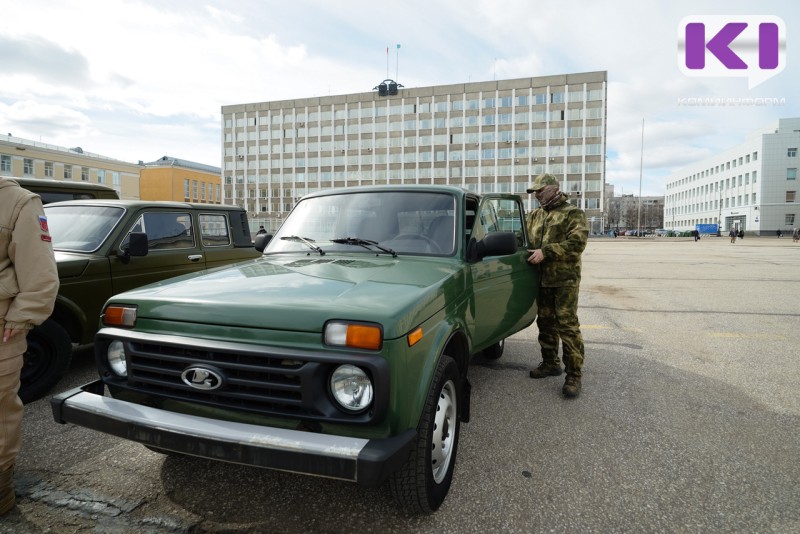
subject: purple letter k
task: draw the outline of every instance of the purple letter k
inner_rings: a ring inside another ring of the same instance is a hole
[[[732,41],[747,27],[747,23],[728,23],[705,45],[705,25],[701,23],[688,23],[686,27],[686,66],[690,69],[701,69],[705,67],[705,51],[706,47],[727,69],[746,69],[749,67],[729,47]]]

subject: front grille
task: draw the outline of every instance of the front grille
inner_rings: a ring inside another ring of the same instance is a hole
[[[129,384],[134,385],[137,389],[181,398],[254,411],[279,412],[298,416],[306,415],[303,409],[302,386],[303,379],[313,374],[310,369],[314,364],[276,357],[179,347],[136,342],[130,344],[129,369]],[[210,391],[195,389],[183,382],[181,374],[189,365],[209,365],[220,370],[226,379],[222,389]]]
[[[377,356],[344,354],[338,355],[308,353],[292,350],[284,351],[234,343],[196,342],[192,344],[176,342],[179,338],[168,336],[148,336],[132,332],[125,332],[126,340],[116,336],[97,346],[100,347],[117,338],[125,344],[129,377],[123,382],[113,381],[115,386],[157,398],[177,400],[240,411],[302,419],[357,423],[373,422],[383,416],[388,400],[388,374],[385,361]],[[372,377],[376,393],[375,403],[369,411],[359,414],[345,413],[334,405],[328,394],[328,378],[332,369],[341,363],[353,363],[367,369]],[[213,370],[223,377],[222,387],[211,390],[197,389],[183,382],[182,373],[193,365]]]

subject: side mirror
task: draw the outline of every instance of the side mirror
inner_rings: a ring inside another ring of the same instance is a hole
[[[117,255],[123,263],[128,263],[131,257],[142,257],[147,255],[149,251],[148,240],[147,234],[143,232],[131,232],[128,237],[128,246]]]
[[[260,252],[264,253],[263,252],[273,237],[273,234],[257,234],[254,241],[255,249]]]
[[[480,241],[473,239],[470,240],[467,252],[467,261],[479,261],[488,256],[501,256],[513,254],[518,250],[518,240],[515,232],[495,232],[487,235]]]

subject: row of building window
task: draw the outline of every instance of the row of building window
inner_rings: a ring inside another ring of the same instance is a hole
[[[602,162],[588,162],[583,164],[579,163],[564,165],[559,163],[546,166],[542,164],[499,165],[471,166],[452,165],[447,167],[418,166],[401,168],[377,169],[325,170],[319,172],[305,171],[302,167],[294,173],[292,169],[282,169],[285,180],[314,183],[318,181],[325,182],[357,179],[362,178],[367,180],[388,178],[393,179],[479,177],[500,178],[514,176],[533,176],[546,172],[558,175],[570,174],[574,175],[595,174],[599,175],[602,171]],[[244,180],[244,172],[236,174],[237,184]],[[226,181],[231,182],[233,173],[226,173]],[[271,174],[271,180],[279,179],[279,174]]]
[[[692,227],[697,224],[710,224],[717,223],[717,217],[708,217],[706,218],[691,219],[681,220],[677,220],[671,223],[675,227]],[[784,223],[786,226],[793,227],[795,223],[795,214],[785,214],[785,221]]]
[[[682,214],[700,212],[720,209],[720,205],[718,200],[717,200],[683,206],[679,206],[672,208],[676,214]],[[722,199],[722,208],[731,208],[740,207],[757,204],[757,194],[752,192],[752,196],[749,194],[735,196]],[[785,191],[785,203],[794,203],[796,199],[796,191]]]
[[[53,179],[60,178],[67,180],[73,180],[73,165],[67,164],[63,164],[62,176],[58,177],[55,176],[55,166],[53,162],[49,161],[44,161],[44,177]],[[120,185],[120,173],[115,171],[107,171],[103,169],[96,170],[97,183],[106,184],[107,175],[111,178],[111,185],[119,189]],[[23,158],[23,176],[35,176],[34,159],[30,158]],[[3,155],[0,158],[0,172],[12,173],[12,163],[11,156]],[[90,175],[90,167],[80,166],[80,181],[89,181]]]
[[[738,180],[738,187],[749,185],[751,182],[751,174],[752,176],[752,183],[756,185],[758,175],[756,170],[751,173],[745,173],[742,175],[735,176],[722,180],[683,191],[667,196],[667,199],[671,201],[677,201],[704,195],[716,194],[720,194],[725,190],[737,187],[737,178]]]
[[[457,99],[432,103],[397,104],[382,106],[366,105],[362,107],[355,105],[340,108],[337,106],[333,109],[310,111],[307,106],[303,111],[289,110],[286,114],[281,110],[274,110],[269,116],[266,111],[257,121],[262,125],[294,124],[304,122],[322,122],[334,120],[372,118],[385,116],[406,115],[487,109],[522,107],[534,105],[559,104],[575,102],[603,101],[603,89],[592,89],[586,92],[580,91],[540,93],[533,95],[519,95],[515,98],[510,96],[498,97]],[[237,118],[235,127],[244,127],[257,125],[255,116],[250,118]],[[232,128],[233,124],[231,119],[226,119],[225,128]]]
[[[204,183],[197,180],[184,179],[184,197],[186,202],[202,202],[217,203],[221,203],[221,186],[218,184]]]
[[[445,144],[453,144],[483,142],[503,142],[553,139],[602,137],[603,129],[602,125],[578,125],[562,127],[539,128],[495,131],[495,129],[470,132],[452,132],[448,134],[426,135],[416,135],[417,131],[430,128],[414,128],[414,124],[406,123],[389,123],[389,132],[415,132],[413,136],[399,137],[389,137],[377,135],[373,141],[372,134],[386,134],[386,129],[378,131],[372,128],[360,129],[347,127],[347,135],[354,136],[348,139],[335,140],[330,142],[358,142],[357,134],[368,134],[370,137],[361,137],[362,142],[376,142],[383,139],[419,139],[418,146]],[[225,134],[225,143],[272,140],[275,144],[279,139],[284,143],[292,143],[294,139],[305,139],[310,143],[319,138],[345,135],[345,125],[330,126],[294,129],[229,132]],[[296,141],[297,146],[305,141]]]
[[[758,153],[753,151],[752,156],[749,154],[731,160],[714,166],[671,183],[667,185],[667,189],[672,188],[716,174],[727,171],[738,166],[750,163],[752,158],[753,163],[758,160]]]
[[[385,131],[401,131],[439,129],[519,124],[542,123],[565,121],[578,121],[602,118],[603,108],[581,108],[562,110],[508,113],[427,118],[386,121],[352,122],[348,124],[318,125],[301,123],[293,128],[285,128],[283,124],[272,128],[261,128],[261,130],[271,132],[271,138],[288,138],[321,135],[336,135],[366,133]]]
[[[241,159],[246,156],[273,154],[273,159],[280,159],[280,154],[284,154],[284,159],[293,155],[304,156],[316,156],[320,154],[342,152],[354,150],[366,150],[366,153],[348,155],[348,164],[359,164],[358,157],[363,164],[369,164],[373,148],[370,140],[352,141],[334,142],[328,141],[279,145],[252,145],[239,148],[227,147],[224,152],[227,157],[237,156]],[[504,144],[514,146],[504,148],[502,142],[497,149],[501,159],[515,157],[576,156],[602,155],[602,145],[598,143],[557,144],[528,146],[506,140]],[[420,146],[419,153],[409,149],[416,148],[415,137],[407,138],[390,138],[388,147],[385,138],[379,140],[377,149],[385,154],[375,154],[376,157],[380,155],[386,156],[385,148],[405,148],[404,152],[396,151],[397,155],[401,153],[426,157],[422,154],[431,153],[433,149],[448,145]],[[486,147],[486,143],[474,142],[460,142],[456,145],[447,147],[449,152],[461,152],[463,146],[485,146],[484,150],[488,149],[495,150],[492,143]]]

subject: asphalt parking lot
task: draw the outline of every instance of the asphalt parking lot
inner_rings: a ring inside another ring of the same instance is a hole
[[[475,359],[470,373],[472,386],[472,421],[463,426],[454,483],[442,508],[432,516],[408,519],[396,510],[386,487],[371,491],[347,483],[179,457],[165,457],[137,445],[81,428],[54,424],[47,398],[27,405],[23,447],[16,473],[19,509],[0,521],[0,532],[28,533],[43,532],[165,533],[170,532],[655,532],[800,532],[800,250],[789,239],[747,237],[732,245],[727,238],[679,239],[591,239],[585,254],[579,313],[586,346],[583,394],[567,401],[559,395],[563,377],[532,381],[527,370],[538,362],[535,326],[508,339],[504,356],[496,362]],[[90,354],[82,352],[57,392],[94,379]]]

